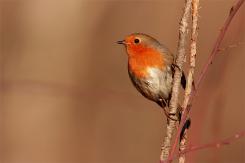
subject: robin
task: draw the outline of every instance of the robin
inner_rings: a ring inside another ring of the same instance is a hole
[[[172,90],[173,80],[173,76],[176,65],[175,64],[175,56],[170,51],[167,47],[160,43],[154,38],[146,34],[140,33],[133,33],[125,38],[124,40],[116,42],[119,44],[123,44],[126,48],[126,50],[128,57],[128,73],[131,80],[133,84],[140,93],[145,97],[150,100],[155,102],[162,107],[166,116],[173,120],[177,120],[170,117],[171,114],[165,109],[168,108]],[[184,89],[185,87],[185,78],[182,74],[181,83]]]

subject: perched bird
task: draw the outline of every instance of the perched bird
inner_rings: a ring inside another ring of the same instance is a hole
[[[150,36],[142,33],[133,33],[125,38],[124,40],[116,42],[119,44],[123,44],[126,48],[126,50],[128,57],[128,72],[131,80],[133,84],[140,93],[145,97],[150,100],[155,102],[163,108],[168,118],[170,118],[169,113],[167,112],[165,107],[168,106],[171,95],[173,81],[174,67],[176,67],[175,63],[175,56],[170,52],[168,48],[158,42],[157,40]],[[181,84],[185,87],[185,78],[182,74]]]

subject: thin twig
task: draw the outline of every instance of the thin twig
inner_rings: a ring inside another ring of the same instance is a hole
[[[245,130],[238,132],[235,134],[224,139],[217,141],[201,145],[199,145],[191,146],[182,151],[174,156],[173,158],[179,157],[183,154],[185,154],[196,151],[210,148],[219,148],[223,146],[228,145],[245,136]]]
[[[198,78],[197,82],[195,84],[196,90],[193,90],[192,96],[193,98],[196,94],[197,87],[198,89],[200,85],[200,84],[207,72],[207,70],[209,66],[212,62],[214,58],[218,53],[217,52],[219,51],[221,43],[230,24],[233,18],[241,6],[244,2],[245,0],[238,0],[238,1],[230,10],[229,16],[228,17],[225,22],[215,43],[212,51],[209,57],[207,62],[202,69],[201,73]]]
[[[218,53],[221,43],[230,24],[233,18],[245,0],[238,0],[238,1],[231,9],[229,15],[226,20],[215,43],[212,51],[206,63],[203,67],[201,72],[196,83],[195,84],[195,89],[192,89],[190,96],[189,103],[186,110],[185,108],[184,111],[183,111],[180,124],[177,130],[177,133],[168,159],[171,160],[173,159],[174,153],[177,146],[180,135],[181,130],[183,127],[189,112],[191,105],[199,87],[201,82],[206,74],[209,66],[212,62],[214,58]]]
[[[193,84],[194,76],[194,72],[196,60],[197,50],[197,38],[198,34],[197,30],[198,24],[198,16],[199,18],[198,12],[199,4],[199,0],[192,0],[192,32],[191,36],[190,53],[190,66],[187,78],[187,83],[185,91],[184,99],[183,103],[182,108],[187,108],[188,103],[190,96]],[[181,152],[185,150],[187,143],[187,128],[184,132],[183,137],[180,142],[180,148],[179,146],[180,152]],[[179,163],[184,163],[185,161],[185,155],[184,153],[180,155],[179,159]]]
[[[191,0],[186,0],[185,5],[184,12],[180,23],[179,32],[178,52],[176,57],[176,63],[175,63],[178,67],[175,68],[175,72],[173,82],[172,94],[170,102],[170,113],[176,114],[178,105],[178,98],[179,94],[180,80],[182,75],[182,71],[181,71],[183,64],[185,56],[185,47],[187,32],[188,23],[188,19],[190,15],[191,5]],[[162,162],[168,158],[169,153],[171,145],[171,141],[175,130],[176,128],[176,121],[169,119],[167,124],[166,133],[163,144],[161,148],[160,162]],[[176,119],[176,115],[175,116],[171,116]]]
[[[239,43],[232,44],[227,46],[223,48],[220,48],[218,51],[222,53],[224,53],[224,52],[234,48],[236,48],[240,46],[245,44],[245,42],[237,42]]]

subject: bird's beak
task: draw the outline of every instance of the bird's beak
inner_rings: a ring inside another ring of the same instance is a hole
[[[125,40],[120,40],[122,41],[117,41],[117,44],[125,44]]]

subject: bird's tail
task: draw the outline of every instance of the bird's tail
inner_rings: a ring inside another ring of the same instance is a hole
[[[184,135],[185,130],[189,129],[191,124],[191,120],[189,117],[185,122],[180,134],[180,139],[181,141]],[[177,109],[178,113],[177,111],[179,122],[180,124],[181,120],[182,112],[182,108],[179,104],[178,107],[178,111]]]
[[[184,135],[185,131],[189,129],[191,125],[191,120],[189,117],[185,122],[185,123],[181,131],[180,136],[180,142],[182,140]]]

